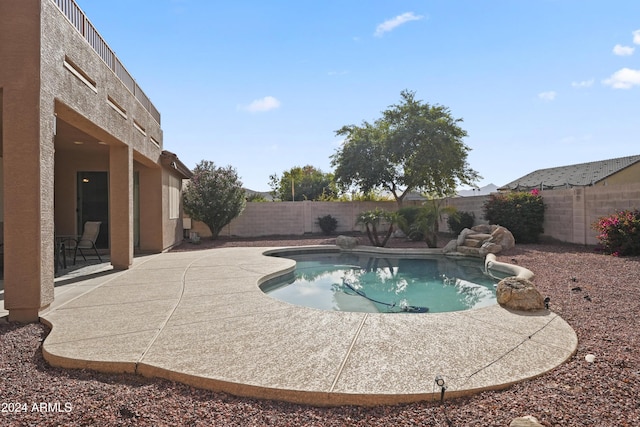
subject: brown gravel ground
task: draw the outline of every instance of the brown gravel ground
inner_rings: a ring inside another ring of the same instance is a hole
[[[550,372],[537,378],[516,384],[505,390],[481,393],[470,397],[448,400],[442,405],[432,402],[396,406],[319,408],[271,401],[238,398],[227,394],[201,390],[164,380],[154,380],[132,375],[109,375],[83,370],[67,370],[49,367],[41,356],[40,345],[49,330],[41,324],[11,324],[0,318],[0,425],[20,426],[346,426],[507,426],[516,417],[533,414],[544,426],[640,426],[640,320],[640,258],[618,258],[594,253],[593,248],[556,244],[520,245],[498,258],[503,261],[516,263],[530,269],[536,274],[535,283],[543,294],[551,297],[551,307],[576,329],[579,340],[577,352],[569,361]],[[205,242],[195,248],[185,245],[177,250],[189,250],[206,247],[299,245],[304,244],[332,244],[334,239],[314,237],[306,239],[221,240],[213,243]],[[390,247],[411,246],[416,244],[393,240]],[[594,364],[584,361],[587,354],[596,355]]]

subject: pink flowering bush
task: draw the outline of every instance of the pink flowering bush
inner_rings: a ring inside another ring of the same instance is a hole
[[[593,228],[599,233],[597,237],[604,253],[610,254],[616,256],[627,256],[640,255],[640,211],[636,209],[620,211],[607,217],[603,217],[593,224]]]

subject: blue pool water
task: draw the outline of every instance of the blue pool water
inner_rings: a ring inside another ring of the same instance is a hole
[[[297,305],[326,310],[362,312],[389,312],[432,313],[458,311],[496,304],[495,287],[499,279],[485,274],[481,260],[452,258],[437,256],[414,258],[405,258],[347,253],[308,253],[282,256],[296,261],[296,269],[293,274],[269,281],[260,287],[264,292],[274,298]]]

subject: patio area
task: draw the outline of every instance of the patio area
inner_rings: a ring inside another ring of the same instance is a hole
[[[562,318],[549,311],[533,314],[512,313],[496,305],[483,309],[441,314],[385,314],[329,312],[290,305],[264,295],[256,284],[295,267],[292,260],[264,256],[265,248],[245,247],[176,252],[136,257],[133,269],[114,272],[108,264],[95,264],[56,279],[55,303],[41,314],[42,320],[53,328],[43,344],[44,357],[51,365],[72,368],[87,368],[105,372],[126,372],[174,380],[201,388],[224,391],[238,395],[320,405],[370,405],[440,399],[440,389],[433,380],[440,374],[446,381],[446,397],[460,396],[488,389],[503,388],[515,382],[547,372],[571,357],[577,346],[576,333]],[[0,305],[0,316],[7,314]]]

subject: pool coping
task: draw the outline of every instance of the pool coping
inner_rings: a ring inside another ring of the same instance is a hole
[[[295,261],[264,255],[276,250],[280,253],[286,248],[222,248],[188,252],[172,252],[136,258],[132,269],[91,276],[56,288],[56,302],[41,314],[41,320],[52,328],[42,347],[45,359],[54,366],[112,372],[126,372],[178,381],[192,386],[255,398],[273,399],[320,406],[393,404],[440,399],[440,389],[434,382],[437,375],[446,379],[446,399],[504,387],[549,371],[570,358],[577,348],[577,336],[571,327],[556,314],[548,310],[532,313],[512,312],[497,305],[455,313],[394,314],[333,312],[295,306],[269,297],[259,290],[260,283],[293,270]],[[334,246],[291,247],[291,250],[336,251]],[[369,247],[358,251],[372,252]]]

